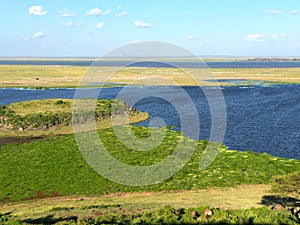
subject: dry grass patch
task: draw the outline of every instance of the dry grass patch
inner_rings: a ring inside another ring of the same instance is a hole
[[[230,68],[226,69],[220,68],[207,69],[191,68],[186,69],[174,68],[141,68],[127,67],[123,68],[109,67],[93,67],[71,66],[35,66],[29,65],[25,66],[21,65],[0,65],[0,87],[77,87],[84,75],[88,75],[82,81],[84,85],[100,86],[102,82],[109,82],[119,84],[161,85],[172,85],[191,86],[195,85],[212,86],[216,85],[216,83],[206,81],[213,79],[237,79],[252,80],[285,83],[300,83],[300,68],[246,68],[242,69]],[[190,77],[190,73],[197,78],[197,82]],[[233,85],[226,83],[221,83],[221,85]]]

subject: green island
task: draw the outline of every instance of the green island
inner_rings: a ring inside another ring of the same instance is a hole
[[[126,164],[142,166],[146,166],[160,162],[173,152],[179,142],[183,142],[187,149],[192,142],[196,147],[192,156],[180,171],[165,181],[146,186],[128,186],[112,182],[94,171],[84,159],[77,146],[72,127],[72,100],[64,99],[54,99],[50,100],[38,100],[16,103],[0,107],[0,224],[158,224],[298,224],[300,220],[300,210],[299,206],[300,192],[300,160],[279,158],[266,154],[260,154],[250,151],[245,152],[229,150],[223,145],[218,148],[218,155],[209,167],[203,171],[199,171],[199,163],[205,152],[208,140],[193,140],[169,128],[150,128],[119,124],[120,127],[126,126],[139,139],[147,138],[154,132],[164,137],[163,141],[152,151],[136,151],[120,142],[113,131],[111,118],[116,109],[113,105],[117,105],[117,115],[121,117],[128,116],[130,124],[149,119],[148,112],[140,112],[127,106],[125,102],[117,100],[97,100],[94,115],[98,135],[109,153]],[[87,67],[57,66],[6,66],[0,66],[0,87],[46,88],[53,87],[76,87],[82,75],[87,71]],[[286,68],[284,69],[211,69],[217,79],[239,79],[286,83],[300,83],[299,68]],[[155,68],[125,68],[109,81],[118,84],[125,84],[142,74],[160,74],[169,77],[181,85],[195,85],[192,80],[186,80],[182,74],[172,69],[164,69],[164,73]],[[203,84],[214,85],[203,78]],[[103,72],[112,70],[104,67]]]
[[[47,100],[36,100],[13,103],[7,106],[0,106],[0,137],[35,137],[73,133],[72,121],[73,111],[73,100],[69,99],[51,99]],[[141,112],[127,106],[126,103],[120,100],[103,100],[99,99],[93,103],[95,104],[94,115],[97,129],[104,129],[112,126],[111,115],[123,117],[129,116],[129,123],[136,123],[150,118],[147,112]],[[83,105],[92,99],[83,99],[77,101],[77,104]],[[80,119],[85,121],[88,117],[88,112],[86,112],[87,115],[83,115]]]

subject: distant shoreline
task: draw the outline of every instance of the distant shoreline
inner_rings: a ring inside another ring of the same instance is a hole
[[[277,58],[261,59],[256,58],[250,59],[203,59],[199,59],[161,58],[140,58],[134,59],[130,58],[122,59],[111,59],[107,58],[95,59],[74,59],[54,59],[56,58],[49,59],[45,58],[37,59],[30,58],[30,59],[0,59],[0,66],[53,66],[86,67],[111,67],[122,68],[126,67],[137,68],[188,68],[193,69],[202,68],[207,69],[205,68],[215,69],[213,68],[226,69],[251,68],[255,69],[262,68],[300,68],[300,59],[275,59]]]
[[[246,61],[251,62],[291,62],[300,61],[300,56],[282,57],[235,57],[211,56],[213,57],[207,56],[196,56],[192,58],[180,57],[173,57],[153,58],[149,57],[149,58],[144,57],[140,58],[130,58],[126,57],[122,58],[123,57],[117,58],[93,57],[0,57],[0,61],[8,61],[13,60],[22,62],[23,61],[67,61],[71,62],[73,61],[90,62],[94,62],[98,60],[105,61],[111,61],[109,60],[118,61],[136,61],[148,59],[150,60],[165,61],[172,61],[176,62],[180,61],[185,62],[194,62],[200,60],[207,62],[235,62],[239,61],[246,62]]]

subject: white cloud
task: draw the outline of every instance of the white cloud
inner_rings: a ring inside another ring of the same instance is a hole
[[[113,11],[110,9],[106,9],[108,10],[104,11],[98,8],[93,8],[95,9],[92,9],[86,12],[86,14],[90,16],[94,16],[107,15],[111,13]]]
[[[250,34],[244,37],[246,38],[243,38],[247,41],[252,42],[264,42],[265,40],[264,41],[265,35],[263,34]]]
[[[95,9],[92,9],[88,11],[87,12],[86,14],[90,16],[97,16],[101,15],[103,11],[102,10],[98,8],[93,8]]]
[[[101,13],[101,15],[107,15],[111,13],[113,11],[111,9],[107,9],[107,10]]]
[[[116,12],[115,16],[121,17],[129,15],[128,14],[128,12],[124,11],[125,12],[117,13]]]
[[[282,33],[278,34],[272,34],[269,36],[270,40],[278,40],[285,37],[287,35],[285,33]]]
[[[33,34],[32,38],[37,39],[41,39],[47,36],[41,32],[35,32],[37,33]]]
[[[76,16],[76,14],[67,12],[66,11],[64,12],[59,16],[64,17],[72,17]]]
[[[48,13],[46,12],[48,11],[43,10],[42,6],[38,5],[34,5],[36,6],[32,6],[27,10],[29,11],[29,15],[42,16]]]
[[[104,22],[100,22],[96,24],[97,29],[98,28],[102,28],[104,26]]]
[[[281,33],[277,34],[275,33],[268,35],[262,34],[256,33],[258,34],[250,34],[244,37],[246,38],[243,38],[247,41],[254,42],[263,42],[267,40],[270,40],[275,41],[283,38],[287,36],[286,35],[285,33]]]
[[[200,40],[200,37],[199,37],[195,35],[189,35],[188,38],[190,40]]]
[[[117,10],[121,10],[122,8],[122,6],[118,6],[117,9]]]
[[[138,27],[146,28],[154,26],[150,23],[142,22],[143,21],[136,20],[134,23],[135,26]]]
[[[292,15],[300,13],[299,12],[299,10],[298,10],[294,9],[296,10],[292,10],[288,13]]]
[[[281,14],[284,12],[280,10],[270,9],[269,9],[265,11],[266,13],[271,14]]]

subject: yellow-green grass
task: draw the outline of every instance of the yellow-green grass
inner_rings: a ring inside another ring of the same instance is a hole
[[[77,86],[78,82],[88,67],[70,66],[35,66],[27,65],[29,66],[17,65],[0,65],[0,86],[3,87],[54,87],[73,86]]]
[[[241,69],[212,69],[212,72],[214,76],[218,79],[243,79],[248,80],[265,81],[269,82],[288,83],[300,83],[300,68],[245,68]]]
[[[241,69],[231,68],[222,68],[204,69],[190,68],[186,69],[174,68],[139,68],[129,67],[125,68],[103,67],[64,66],[54,66],[12,65],[0,65],[0,87],[77,87],[83,76],[88,78],[83,84],[92,84],[104,82],[111,82],[119,84],[164,85],[175,85],[190,86],[194,85],[215,86],[216,83],[206,81],[213,79],[239,79],[263,81],[267,82],[290,83],[300,83],[300,68],[245,68]],[[190,73],[197,78],[197,82],[190,77]],[[233,85],[225,82],[219,85]],[[167,82],[160,80],[165,78]]]
[[[97,101],[97,105],[96,103],[96,99],[75,99],[77,100],[69,99],[64,99],[58,98],[60,99],[43,99],[33,100],[21,102],[17,102],[9,104],[6,108],[13,111],[18,115],[23,116],[31,114],[42,113],[57,113],[61,112],[68,113],[72,113],[73,109],[73,104],[80,106],[80,108],[84,109],[87,107],[94,106],[101,109],[107,109],[108,111],[109,107],[111,107],[109,103],[114,101],[112,100],[101,100],[102,102]]]
[[[29,200],[20,202],[8,203],[4,203],[0,204],[0,214],[4,214],[10,212],[21,219],[32,218],[41,218],[53,213],[56,209],[70,209],[68,210],[57,210],[55,213],[55,217],[72,215],[76,214],[78,216],[92,216],[96,206],[107,205],[105,206],[121,205],[123,209],[127,211],[140,210],[147,211],[167,206],[171,206],[175,208],[184,208],[197,207],[201,205],[225,209],[245,209],[253,207],[258,208],[263,206],[262,201],[265,196],[271,195],[269,185],[240,185],[240,186],[229,188],[212,188],[194,191],[155,192],[129,193],[125,193],[91,197],[86,196],[68,197],[57,197],[41,199]],[[91,210],[83,210],[90,206]]]
[[[54,113],[63,112],[68,113],[72,113],[72,108],[73,100],[69,99],[47,99],[43,100],[34,100],[22,102],[18,102],[10,104],[6,108],[11,110],[15,112],[18,115],[23,116],[34,113],[42,113],[49,112]],[[56,104],[59,100],[63,101],[64,104]],[[80,101],[84,102],[84,99]]]

